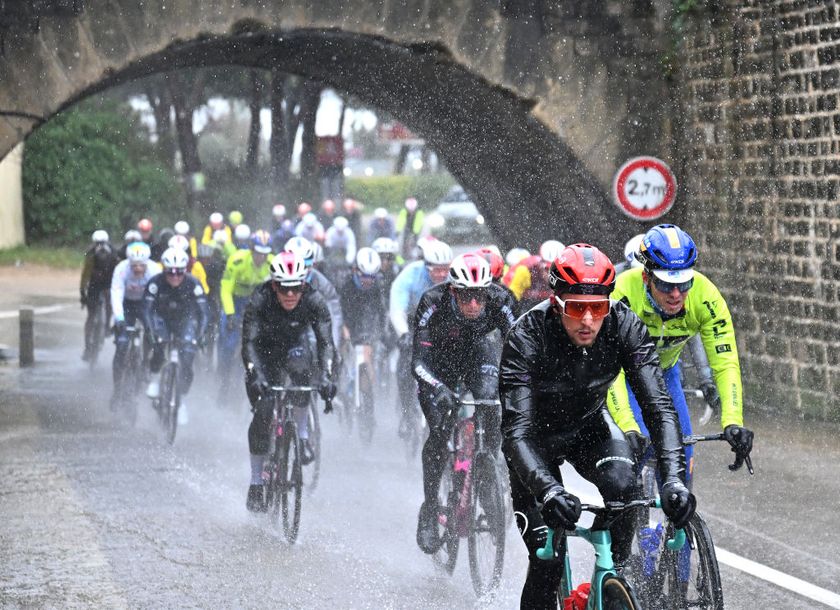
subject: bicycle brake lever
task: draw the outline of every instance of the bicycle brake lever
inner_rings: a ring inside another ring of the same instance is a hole
[[[728,466],[729,470],[734,472],[738,470],[746,463],[748,471],[750,475],[754,475],[754,470],[752,464],[751,459],[749,455],[743,456],[737,454],[734,463]]]

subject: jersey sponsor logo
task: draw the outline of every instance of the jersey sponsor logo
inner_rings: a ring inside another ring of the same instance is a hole
[[[727,325],[727,321],[724,319],[718,319],[713,325],[713,335],[715,339],[721,338],[725,332],[725,328]]]
[[[158,293],[158,287],[156,283],[152,282],[148,284],[148,289],[150,293],[150,294],[154,295]]]
[[[675,335],[663,337],[657,341],[657,347],[662,348],[668,348],[686,343],[690,339],[690,335]]]
[[[706,300],[702,302],[706,307],[710,314],[712,318],[717,318],[715,306],[716,302],[717,301],[710,301]]]
[[[732,351],[731,345],[729,344],[721,344],[715,346],[715,351],[719,354],[724,353],[728,353]]]
[[[490,364],[482,364],[480,368],[481,374],[490,376],[497,377],[499,372],[497,366]]]
[[[194,289],[194,292],[195,296],[201,296],[205,293],[201,285],[196,285]]]
[[[436,310],[438,306],[432,305],[426,310],[420,318],[418,325],[424,327],[428,325],[429,320]]]

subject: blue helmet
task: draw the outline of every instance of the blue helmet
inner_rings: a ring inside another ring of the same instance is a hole
[[[254,232],[251,237],[251,247],[255,252],[263,254],[271,253],[271,238],[268,232],[262,229]]]
[[[649,271],[661,270],[666,271],[673,271],[686,270],[693,267],[697,258],[697,250],[693,239],[684,231],[674,224],[662,224],[654,227],[645,234],[636,254],[637,260]]]

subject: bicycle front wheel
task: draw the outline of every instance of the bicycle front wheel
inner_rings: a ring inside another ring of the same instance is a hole
[[[505,512],[502,487],[498,479],[495,461],[489,454],[482,453],[475,456],[473,470],[473,480],[471,492],[471,519],[468,538],[468,546],[470,570],[474,589],[477,595],[481,596],[496,588],[501,578],[504,560],[506,516]]]
[[[685,529],[686,541],[684,548],[678,551],[667,551],[667,563],[663,581],[663,592],[670,607],[677,609],[698,608],[709,610],[723,610],[724,606],[722,588],[718,564],[711,534],[700,514],[695,512]]]
[[[632,590],[625,580],[619,576],[609,576],[602,582],[602,606],[603,610],[640,610],[641,607]]]
[[[169,363],[164,366],[161,376],[160,385],[160,393],[161,421],[165,438],[170,445],[174,443],[177,430],[177,415],[180,399],[178,388],[178,372],[177,367],[174,363]]]
[[[437,552],[432,556],[436,565],[449,575],[453,573],[458,554],[460,540],[457,528],[457,511],[460,495],[460,483],[464,478],[454,471],[453,458],[450,454],[445,464],[438,494],[438,534],[441,545]]]
[[[305,478],[304,485],[311,494],[314,491],[319,481],[321,464],[321,443],[322,431],[320,425],[317,401],[314,398],[309,401],[308,412],[309,443],[314,455],[314,460],[304,471]]]
[[[293,422],[287,421],[283,431],[282,450],[279,468],[281,514],[284,533],[289,543],[294,543],[298,536],[301,512],[301,495],[303,486],[300,442],[296,427]]]
[[[362,441],[367,444],[371,444],[375,427],[374,412],[374,404],[373,385],[371,379],[369,367],[365,364],[358,367],[359,382],[359,431]]]

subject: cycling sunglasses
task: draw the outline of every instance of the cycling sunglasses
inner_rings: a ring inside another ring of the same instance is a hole
[[[279,293],[294,294],[298,294],[302,292],[304,288],[304,284],[291,285],[287,286],[281,284],[277,282],[273,282],[272,285],[275,291]]]
[[[686,293],[692,288],[694,279],[693,278],[685,282],[679,283],[674,283],[665,281],[652,274],[651,275],[653,286],[659,291],[665,293],[671,293],[675,287],[681,293]]]
[[[166,269],[166,274],[172,276],[181,276],[186,274],[186,269],[180,269],[173,268],[169,269]]]
[[[579,320],[583,318],[587,312],[591,312],[593,318],[597,320],[606,317],[609,313],[611,305],[609,299],[589,300],[581,300],[571,299],[563,300],[555,296],[555,302],[561,307],[563,314],[573,319]]]
[[[474,300],[476,303],[481,304],[485,303],[487,299],[487,292],[482,288],[461,288],[453,290],[456,300],[462,303],[467,304]]]

